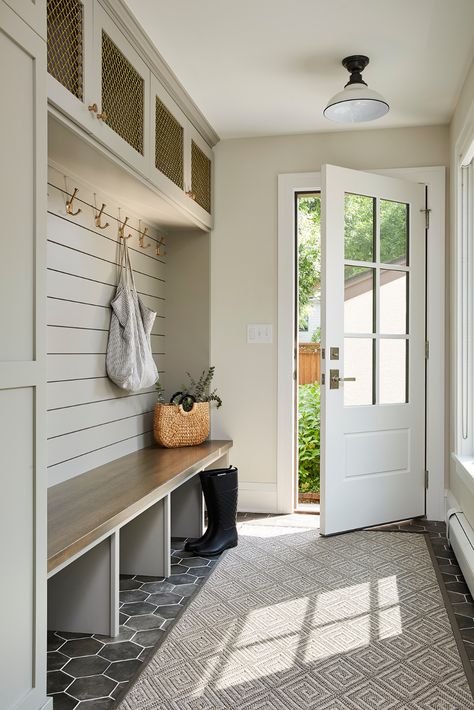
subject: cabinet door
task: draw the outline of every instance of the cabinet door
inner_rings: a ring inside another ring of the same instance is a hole
[[[90,132],[94,125],[95,115],[88,110],[91,78],[93,74],[92,55],[93,0],[47,0],[47,49],[48,71],[48,99],[51,104],[58,108]]]
[[[194,209],[196,216],[209,226],[212,226],[213,186],[213,154],[212,150],[194,127],[189,125],[186,134],[185,151],[187,158],[186,185],[186,192],[189,198],[193,200],[194,204]]]
[[[151,179],[156,186],[179,204],[186,204],[184,191],[185,177],[185,133],[187,122],[185,115],[175,104],[160,82],[152,75],[151,84],[151,154]]]
[[[0,261],[0,465],[2,491],[0,498],[0,569],[2,573],[2,647],[0,669],[0,709],[5,710],[36,710],[46,707],[46,483],[45,449],[46,445],[45,354],[46,266],[45,262],[46,230],[46,115],[46,42],[0,0],[0,80],[4,109],[0,114],[0,201],[2,220],[2,253]]]
[[[5,0],[6,4],[10,6],[21,18],[43,38],[46,39],[46,11],[45,6],[46,0]]]
[[[149,165],[150,73],[149,69],[100,5],[96,3],[94,9],[94,56],[96,84],[94,97],[91,101],[96,102],[99,110],[95,121],[94,134],[104,145],[144,175],[148,175]]]

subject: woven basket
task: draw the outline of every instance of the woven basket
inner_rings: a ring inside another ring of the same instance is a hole
[[[190,411],[185,411],[182,405],[156,403],[154,415],[154,436],[157,443],[167,448],[171,448],[198,445],[204,442],[209,435],[210,425],[209,402],[195,402]]]

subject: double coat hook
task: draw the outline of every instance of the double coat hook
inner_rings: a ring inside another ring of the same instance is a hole
[[[75,199],[78,192],[78,188],[75,188],[71,197],[66,203],[66,210],[67,214],[74,216],[79,214],[82,210],[79,208],[75,211],[73,211],[73,203]]]
[[[126,236],[125,235],[124,231],[126,226],[129,219],[127,216],[122,224],[121,225],[119,221],[118,234],[120,239],[127,239],[131,238],[132,235],[130,234]]]
[[[101,224],[101,218],[104,210],[106,206],[103,202],[99,212],[97,213],[96,211],[95,219],[95,223],[97,228],[103,229],[107,228],[109,225],[108,221],[104,223],[106,224]]]
[[[139,244],[140,248],[145,249],[149,248],[151,245],[150,241],[149,243],[145,245],[144,240],[148,233],[148,227],[144,227],[143,233],[141,230],[141,220],[139,220]]]
[[[156,256],[163,256],[163,257],[167,255],[166,251],[161,252],[161,247],[164,247],[166,243],[164,239],[165,238],[160,238],[156,246]]]

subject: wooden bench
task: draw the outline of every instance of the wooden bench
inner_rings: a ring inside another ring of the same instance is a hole
[[[207,467],[228,465],[228,453],[232,446],[232,441],[217,440],[206,442],[200,446],[175,449],[152,447],[140,450],[50,488],[48,494],[48,627],[57,630],[117,635],[119,628],[119,574],[137,574],[161,577],[170,576],[170,537],[199,537],[203,532],[204,508],[198,473]]]

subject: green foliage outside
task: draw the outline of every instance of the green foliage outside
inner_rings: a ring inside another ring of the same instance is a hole
[[[299,330],[307,330],[308,317],[311,310],[311,300],[319,288],[320,282],[320,218],[321,202],[319,194],[298,196],[298,217],[297,221],[298,241],[298,298]]]
[[[298,438],[299,492],[319,492],[320,487],[320,383],[298,385]]]
[[[375,207],[373,198],[361,195],[347,194],[345,198],[345,231],[344,244],[345,260],[375,262],[374,241],[374,231],[375,227],[374,212]],[[380,257],[382,262],[390,264],[397,261],[406,255],[407,245],[407,208],[405,204],[381,199],[380,208]],[[345,279],[360,273],[360,267],[347,266],[345,270]]]
[[[321,202],[319,193],[312,195],[301,195],[298,199],[298,286],[299,330],[307,330],[308,318],[312,307],[311,300],[320,288],[320,228]],[[320,387],[318,383],[299,385],[298,390],[298,462],[299,466],[298,487],[300,492],[319,492],[320,488]],[[320,340],[320,328],[317,328],[312,338],[313,343]]]

